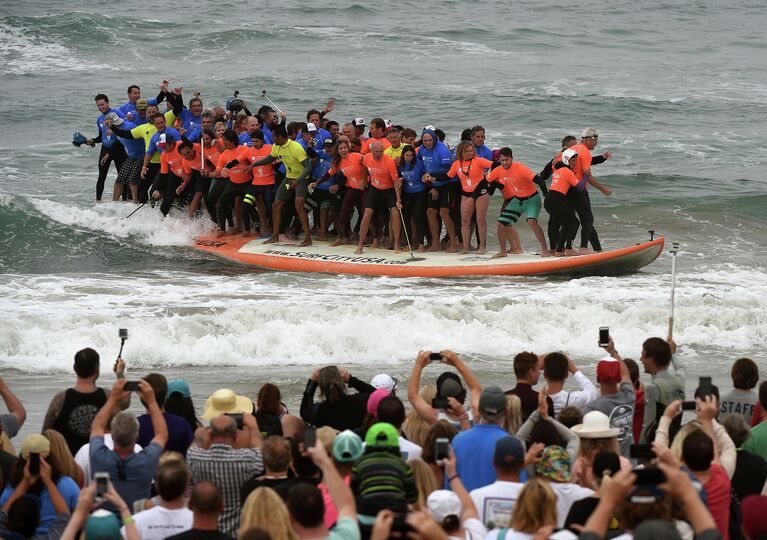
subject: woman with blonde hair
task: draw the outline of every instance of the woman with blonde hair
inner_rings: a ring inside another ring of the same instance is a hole
[[[432,426],[413,408],[407,414],[405,423],[403,427],[403,431],[408,440],[422,447],[424,446],[429,432]],[[426,403],[431,403],[437,394],[436,384],[428,383],[420,390],[419,394]]]
[[[269,533],[273,540],[298,540],[298,536],[292,527],[288,510],[283,500],[275,491],[270,488],[261,487],[253,491],[246,500],[242,509],[239,532],[240,536],[253,527],[258,527]]]
[[[442,485],[438,481],[431,468],[426,462],[419,458],[415,458],[408,461],[408,463],[412,468],[418,493],[418,500],[410,506],[412,511],[427,511],[427,500],[429,495],[434,491],[441,489]]]
[[[504,430],[511,434],[516,434],[522,424],[522,419],[521,400],[515,395],[506,395],[506,404],[503,423],[501,426]]]
[[[630,461],[620,454],[620,448],[618,440],[619,429],[610,427],[610,421],[606,414],[599,411],[592,411],[584,415],[583,423],[573,426],[572,430],[580,439],[578,455],[573,465],[572,474],[572,482],[595,491],[599,489],[593,470],[594,459],[597,454],[604,451],[611,452],[620,456],[620,470],[631,470],[632,466]]]
[[[484,540],[530,540],[543,528],[555,529],[557,522],[557,512],[556,508],[557,496],[545,480],[537,478],[530,478],[524,485],[514,506],[508,528],[495,529],[486,536]]]
[[[63,435],[57,431],[52,429],[46,429],[43,434],[50,444],[50,454],[49,461],[53,462],[61,475],[68,476],[74,480],[81,489],[84,485],[84,473],[81,467],[75,461]]]

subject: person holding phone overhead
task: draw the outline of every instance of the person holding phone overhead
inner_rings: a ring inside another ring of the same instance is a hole
[[[68,521],[69,514],[76,506],[80,491],[74,479],[64,475],[57,469],[54,461],[48,462],[50,454],[50,442],[42,435],[34,434],[28,436],[22,443],[19,459],[10,478],[6,480],[6,486],[0,497],[0,505],[3,511],[8,512],[17,500],[28,497],[39,502],[39,524],[32,524],[31,530],[41,535],[63,531]],[[0,534],[5,539],[4,531],[0,530]]]
[[[416,359],[408,388],[408,399],[412,407],[429,425],[433,425],[439,420],[448,420],[458,431],[471,428],[473,418],[478,418],[479,399],[482,389],[479,381],[473,373],[453,351],[444,350],[440,352],[420,351]],[[437,396],[431,403],[427,403],[419,393],[421,376],[423,369],[433,362],[441,362],[453,367],[458,371],[468,386],[471,393],[471,399],[469,411],[465,409],[466,390],[461,383],[461,377],[450,371],[445,371],[436,379]]]

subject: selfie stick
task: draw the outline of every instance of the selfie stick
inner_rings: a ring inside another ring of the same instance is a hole
[[[118,358],[121,357],[122,352],[123,350],[124,344],[127,338],[121,338],[121,343],[120,350],[118,354]]]
[[[674,309],[675,307],[675,291],[676,269],[676,256],[678,251],[679,243],[673,242],[670,252],[672,256],[672,276],[671,289],[670,308],[670,312],[668,334],[669,339],[673,338]]]
[[[283,111],[279,109],[280,108],[276,106],[266,94],[266,90],[262,90],[262,98],[265,98],[281,115],[283,112]]]

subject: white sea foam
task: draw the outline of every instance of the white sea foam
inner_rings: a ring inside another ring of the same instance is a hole
[[[166,219],[156,210],[147,205],[128,219],[124,219],[128,214],[137,209],[136,205],[109,202],[101,203],[89,208],[78,207],[46,199],[30,199],[31,204],[39,211],[54,221],[70,226],[104,233],[117,238],[128,239],[155,246],[179,246],[191,244],[193,237],[211,232],[215,225],[208,219],[189,219],[184,212],[174,208]]]
[[[606,324],[625,355],[636,356],[645,337],[666,334],[669,276],[642,274],[617,278],[589,278],[567,281],[521,281],[505,278],[448,281],[266,273],[231,276],[203,275],[179,272],[169,276],[161,273],[137,276],[115,275],[0,276],[0,341],[3,345],[0,366],[32,371],[68,370],[72,352],[87,345],[104,351],[114,347],[116,326],[129,327],[132,337],[125,351],[135,366],[233,365],[254,367],[274,364],[319,365],[330,363],[394,365],[411,358],[418,349],[450,347],[460,353],[492,361],[506,360],[520,350],[548,351],[561,348],[590,366],[599,356],[595,329]],[[767,273],[734,269],[678,275],[675,338],[686,346],[687,356],[724,345],[740,354],[763,354],[767,337]]]
[[[41,74],[56,72],[84,71],[91,72],[95,70],[116,70],[120,68],[84,60],[73,51],[63,45],[30,35],[26,29],[0,23],[0,58],[3,73],[14,75]]]

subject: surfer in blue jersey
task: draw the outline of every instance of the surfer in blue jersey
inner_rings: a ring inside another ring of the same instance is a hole
[[[252,136],[257,130],[260,130],[263,135],[263,140],[265,144],[272,144],[271,131],[264,129],[258,116],[248,116],[246,121],[245,130],[239,134],[239,141],[241,145],[253,147]]]
[[[415,149],[410,145],[403,145],[399,169],[403,182],[402,204],[403,202],[402,217],[413,248],[420,252],[424,251],[423,241],[426,222],[426,207],[429,187],[423,181],[425,170],[422,162],[416,158]]]
[[[138,201],[138,185],[140,181],[140,174],[143,163],[145,151],[145,143],[143,139],[134,139],[118,136],[119,141],[123,146],[126,153],[126,157],[118,173],[113,192],[113,201],[117,201],[123,193],[123,186],[129,186],[132,196],[133,201]],[[137,126],[137,125],[116,115],[110,118],[111,124],[118,126],[124,130],[129,131]]]
[[[421,144],[417,156],[425,171],[423,180],[432,186],[427,197],[428,208],[427,213],[428,222],[431,238],[431,243],[427,251],[440,251],[440,230],[438,216],[442,219],[449,237],[448,253],[457,251],[457,242],[455,226],[449,212],[455,202],[457,192],[460,186],[457,178],[438,182],[437,177],[446,174],[452,165],[453,159],[451,151],[443,142],[439,141],[436,131],[430,125],[422,131]]]
[[[307,152],[314,165],[310,176],[315,180],[309,185],[310,197],[320,206],[320,226],[319,230],[320,240],[328,240],[328,228],[340,206],[339,187],[336,182],[336,175],[330,175],[325,181],[319,181],[332,167],[333,139],[329,137],[324,140],[320,148],[309,147]]]
[[[200,126],[190,131],[182,133],[189,141],[195,142],[199,142],[203,132],[214,127],[214,115],[212,111],[208,110],[204,110],[200,116],[201,119]]]
[[[109,126],[105,123],[105,119],[113,114],[120,118],[124,118],[124,114],[118,110],[111,107],[108,97],[101,93],[95,96],[95,101],[100,114],[97,118],[96,122],[98,133],[96,137],[87,139],[85,143],[92,147],[101,142],[101,149],[99,157],[99,170],[96,189],[96,200],[100,202],[103,192],[106,178],[112,161],[114,161],[118,174],[125,157],[125,152],[117,137],[111,130]]]
[[[202,128],[202,120],[203,104],[201,98],[196,94],[189,102],[188,109],[187,107],[183,107],[180,114],[181,122],[181,126],[185,131],[184,136]]]
[[[142,100],[140,87],[137,85],[130,85],[127,90],[128,102],[120,106],[119,109],[127,120],[137,125],[141,125],[137,121],[139,116],[138,109],[138,102]],[[167,90],[168,81],[164,81],[160,88],[160,92],[156,98],[143,99],[145,105],[151,105],[156,106],[165,99],[165,94]]]
[[[484,158],[493,162],[493,156],[492,151],[489,147],[485,145],[485,129],[481,126],[478,125],[471,128],[471,142],[473,143],[476,157]]]

